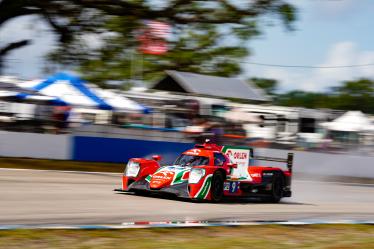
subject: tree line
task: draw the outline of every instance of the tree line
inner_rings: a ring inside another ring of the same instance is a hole
[[[374,114],[374,79],[361,78],[356,80],[344,81],[339,86],[330,88],[327,92],[310,92],[299,90],[295,90],[284,93],[277,93],[278,85],[277,80],[272,79],[252,78],[251,81],[261,88],[269,95],[273,97],[273,103],[277,105],[288,106],[312,108],[327,108],[341,110],[359,110],[365,113]]]

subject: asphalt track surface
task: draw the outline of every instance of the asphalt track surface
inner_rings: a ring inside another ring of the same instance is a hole
[[[281,203],[277,204],[260,203],[256,200],[231,202],[217,204],[193,202],[155,197],[147,197],[116,193],[112,190],[120,186],[120,174],[90,173],[30,170],[0,169],[0,225],[42,225],[65,224],[69,225],[92,224],[120,224],[124,222],[147,221],[234,221],[238,222],[259,221],[335,220],[374,220],[374,185],[325,182],[314,180],[293,180],[294,197],[290,198],[284,198]]]

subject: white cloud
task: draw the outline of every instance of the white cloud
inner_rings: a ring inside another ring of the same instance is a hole
[[[364,66],[360,67],[330,68],[305,69],[299,68],[276,68],[272,67],[264,68],[254,68],[255,70],[250,70],[250,77],[261,77],[279,79],[281,91],[285,91],[295,89],[310,91],[322,91],[326,90],[330,87],[338,85],[343,81],[356,79],[361,77],[374,78],[374,66]],[[355,43],[347,41],[334,44],[328,51],[325,59],[318,66],[324,67],[333,66],[361,65],[370,64],[374,64],[374,51],[370,51],[360,50]]]

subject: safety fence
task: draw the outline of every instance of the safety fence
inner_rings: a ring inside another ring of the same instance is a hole
[[[82,132],[78,134],[60,135],[28,133],[0,131],[0,157],[22,157],[67,160],[87,161],[102,162],[127,162],[129,158],[136,157],[150,157],[156,154],[163,156],[162,162],[168,164],[173,162],[178,154],[192,147],[195,143],[174,137],[174,141],[166,141],[158,135],[147,139],[142,139],[136,136],[128,138],[123,133],[117,137],[107,136],[98,136],[97,133]],[[374,169],[372,161],[373,157],[344,154],[333,154],[298,151],[293,151],[295,155],[294,160],[294,172],[313,175],[359,177],[374,178]],[[272,149],[256,148],[255,155],[259,155],[277,157],[286,157],[289,151]]]
[[[102,162],[127,162],[129,158],[136,157],[149,157],[155,154],[162,155],[164,163],[171,163],[179,153],[190,148],[194,144],[189,142],[180,142],[160,141],[156,139],[150,140],[127,138],[103,137],[93,136],[93,134],[77,135],[60,135],[14,132],[0,131],[0,157],[19,157],[66,160]]]

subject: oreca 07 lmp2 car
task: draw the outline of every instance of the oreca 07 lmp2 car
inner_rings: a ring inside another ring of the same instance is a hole
[[[252,148],[247,147],[227,146],[220,146],[206,142],[182,153],[175,161],[173,165],[167,166],[161,166],[159,163],[161,156],[155,156],[151,159],[137,158],[133,158],[129,160],[122,178],[122,188],[115,191],[139,193],[146,192],[164,194],[171,194],[178,197],[218,202],[226,198],[232,197],[236,198],[243,197],[258,197],[271,202],[279,202],[282,197],[291,197],[291,185],[293,154],[289,153],[287,159],[264,157],[254,157]],[[254,165],[255,160],[283,162],[287,164],[287,170],[276,167]]]

